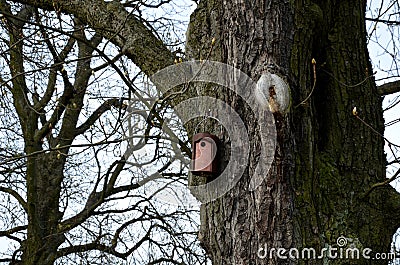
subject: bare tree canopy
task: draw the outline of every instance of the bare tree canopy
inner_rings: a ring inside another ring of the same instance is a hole
[[[186,170],[172,150],[182,144],[182,150],[188,151],[185,134],[180,132],[181,143],[170,142],[171,136],[161,131],[163,118],[174,119],[169,110],[159,111],[153,121],[149,119],[146,110],[158,96],[157,92],[150,86],[144,74],[150,74],[173,62],[174,54],[165,46],[178,47],[182,43],[180,33],[162,42],[151,25],[158,26],[159,34],[172,34],[179,29],[179,23],[168,28],[169,19],[161,18],[157,22],[145,21],[140,15],[141,7],[135,6],[128,13],[121,4],[89,1],[84,6],[82,2],[66,2],[73,12],[62,9],[54,1],[36,6],[1,1],[2,30],[1,35],[1,94],[1,171],[0,188],[2,211],[0,237],[9,239],[9,246],[0,261],[15,264],[75,264],[79,263],[102,264],[118,264],[125,259],[127,264],[202,263],[205,257],[197,242],[198,211],[190,208],[165,205],[155,197],[170,184],[166,183],[156,186],[150,182],[161,176],[177,183],[184,182]],[[132,67],[127,57],[131,58],[143,69]],[[87,18],[93,18],[93,24],[88,26]]]

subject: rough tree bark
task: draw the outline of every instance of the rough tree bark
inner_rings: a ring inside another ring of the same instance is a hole
[[[209,50],[204,48],[214,36],[217,44],[211,58],[237,67],[257,81],[263,70],[275,71],[290,83],[293,103],[289,113],[285,115],[275,114],[278,134],[278,144],[275,161],[263,185],[254,192],[245,191],[249,181],[248,174],[253,172],[260,144],[252,115],[241,105],[238,96],[222,94],[217,95],[233,106],[249,128],[252,149],[247,173],[233,190],[220,199],[202,206],[202,215],[200,237],[214,264],[290,264],[288,260],[261,258],[256,255],[260,248],[313,248],[319,250],[327,246],[337,247],[336,240],[341,236],[351,238],[357,247],[370,248],[375,252],[388,253],[392,236],[399,224],[399,195],[388,185],[365,196],[372,184],[385,180],[385,158],[382,138],[352,115],[352,109],[356,106],[359,116],[379,132],[383,133],[381,98],[374,83],[366,45],[365,14],[366,1],[337,0],[323,1],[280,1],[276,0],[234,1],[202,0],[191,18],[188,34],[188,49],[190,56],[199,59]],[[388,261],[369,261],[361,259],[350,261],[356,264],[386,264]],[[312,57],[316,60],[316,85],[313,90],[314,72]],[[322,264],[322,260],[310,260],[301,262],[309,264]],[[330,264],[343,264],[346,260],[330,260]],[[230,145],[226,139],[224,145]],[[311,94],[311,98],[303,102]]]

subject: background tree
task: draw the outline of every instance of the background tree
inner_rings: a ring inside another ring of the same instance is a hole
[[[367,247],[378,253],[387,253],[390,249],[391,239],[399,224],[399,195],[390,185],[386,178],[386,158],[384,152],[382,95],[398,92],[398,86],[388,85],[377,88],[367,49],[366,1],[335,0],[323,1],[205,1],[199,1],[197,9],[193,12],[187,34],[186,60],[197,59],[212,59],[234,66],[256,80],[267,70],[283,77],[290,84],[292,105],[288,113],[274,113],[278,133],[275,160],[265,182],[253,192],[246,190],[259,158],[260,144],[256,116],[239,96],[226,89],[204,90],[204,94],[223,99],[239,113],[249,132],[251,155],[244,175],[234,188],[218,200],[202,205],[200,239],[214,264],[289,264],[289,260],[262,259],[257,255],[260,247],[274,248],[297,248],[335,246],[340,235],[352,239],[355,245],[362,248]],[[36,158],[41,148],[40,138],[31,134],[36,131],[44,137],[55,124],[46,119],[41,130],[37,127],[39,116],[35,108],[34,97],[27,92],[19,74],[25,72],[11,67],[13,100],[21,125],[27,159],[27,202],[17,198],[26,208],[28,218],[27,237],[22,249],[24,264],[33,264],[38,261],[54,262],[54,254],[64,241],[63,235],[77,224],[78,218],[64,220],[58,212],[58,202],[46,200],[29,196],[36,193],[37,183],[32,182],[33,189],[30,194],[30,181],[38,179],[36,172],[49,170],[47,165]],[[134,14],[136,2],[76,1],[21,0],[17,2],[45,10],[54,10],[59,14],[70,14],[78,21],[118,47],[120,53],[128,58],[146,74],[150,75],[173,63],[176,56],[159,37]],[[106,195],[113,195],[115,184],[110,176],[100,191],[95,190],[86,203],[93,212]],[[63,167],[51,174],[41,174],[46,187],[54,182],[61,183]],[[54,150],[41,156],[52,156],[41,161],[55,161],[66,157]],[[65,129],[70,134],[60,138],[62,149],[71,144],[73,132]],[[385,260],[364,261],[350,261],[355,264],[387,264]],[[13,34],[16,46],[11,45],[10,58],[21,53],[12,52],[21,44]],[[381,9],[373,20],[388,23]],[[58,101],[63,105],[71,104],[67,94]],[[223,146],[229,147],[230,139],[227,134],[222,137]],[[393,158],[390,162],[397,163],[396,147],[392,142]],[[9,20],[16,19],[4,6],[3,11]],[[349,261],[331,259],[330,264],[342,264]],[[52,189],[50,198],[58,198],[59,191]],[[207,129],[216,132],[220,126],[210,124]],[[194,132],[193,126],[189,124],[185,127],[190,134]],[[300,261],[319,265],[320,260]],[[65,78],[65,69],[61,68],[59,78]],[[33,243],[44,239],[40,249]],[[229,158],[228,153],[221,157],[224,164]],[[63,117],[68,123],[71,119],[65,111]],[[119,102],[114,102],[116,108],[120,109],[124,106]],[[67,85],[63,91],[75,94]],[[31,111],[32,104],[25,104],[28,99],[34,103]],[[396,6],[398,2],[392,1],[389,5]],[[50,182],[48,176],[56,176]],[[397,171],[391,179],[397,178]],[[51,190],[45,190],[47,196]],[[58,112],[56,103],[54,111]]]
[[[130,66],[121,49],[113,45],[95,30],[89,28],[74,16],[62,14],[57,3],[53,3],[54,10],[45,10],[30,6],[0,1],[0,10],[2,15],[1,46],[1,147],[0,151],[1,249],[10,244],[0,261],[12,264],[120,264],[125,260],[124,264],[202,263],[205,257],[196,240],[198,212],[183,206],[175,207],[160,203],[157,194],[168,188],[168,183],[162,183],[157,186],[150,182],[161,175],[173,182],[181,182],[185,177],[185,169],[179,165],[179,158],[172,151],[176,144],[160,129],[164,118],[175,121],[168,109],[158,112],[157,120],[152,121],[151,127],[147,125],[145,106],[151,105],[158,94],[146,82],[141,71]],[[143,25],[158,26],[159,33],[171,34],[164,37],[165,43],[170,43],[171,47],[179,46],[179,24],[169,27],[167,17],[154,22],[143,13],[143,17],[134,16],[143,29],[150,33]],[[135,13],[153,8],[151,4],[146,7],[135,7]],[[185,133],[176,128],[175,132],[181,136]]]

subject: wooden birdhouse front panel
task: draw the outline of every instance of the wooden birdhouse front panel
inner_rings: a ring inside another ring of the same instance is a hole
[[[205,173],[216,174],[217,172],[217,160],[218,138],[214,135],[207,133],[200,133],[193,136],[193,143],[192,166],[192,173],[195,174]]]

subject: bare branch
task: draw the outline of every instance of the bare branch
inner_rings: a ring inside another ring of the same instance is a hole
[[[32,8],[24,8],[15,16],[21,20],[17,20],[8,18],[8,27],[10,38],[9,46],[10,50],[10,58],[9,67],[11,74],[14,78],[12,80],[13,84],[13,88],[11,91],[13,95],[14,101],[14,105],[17,111],[19,116],[22,124],[28,120],[28,115],[31,111],[30,107],[30,103],[27,96],[28,90],[25,78],[21,73],[25,72],[23,62],[23,43],[19,40],[23,39],[23,33],[22,29],[25,23],[33,13],[32,12]],[[4,1],[2,1],[0,7],[0,13],[11,13],[11,9],[9,5]]]
[[[393,94],[399,92],[400,92],[400,80],[396,80],[398,81],[395,81],[383,84],[383,85],[378,86],[378,91],[381,96],[383,96]]]
[[[384,23],[388,25],[400,25],[400,21],[387,20],[374,18],[366,18],[367,21],[372,21],[377,22]]]
[[[375,184],[371,186],[371,187],[368,191],[364,196],[364,198],[368,196],[369,196],[370,193],[375,189],[379,187],[380,187],[384,186],[397,179],[400,173],[400,169],[390,178],[389,178],[382,182],[378,183]]]
[[[0,192],[8,193],[9,194],[15,198],[23,208],[27,213],[27,206],[25,201],[21,196],[19,193],[14,190],[9,188],[4,187],[0,187]]]
[[[59,55],[49,40],[48,35],[44,27],[40,23],[39,14],[36,11],[36,20],[38,24],[45,41],[54,59],[54,66],[50,71],[48,83],[46,91],[41,99],[34,107],[37,111],[41,111],[47,104],[50,100],[54,92],[56,83],[56,76],[57,74],[56,69],[61,70],[62,66],[61,64],[66,58],[72,49],[75,43],[75,38],[70,37],[67,43]]]
[[[11,239],[19,242],[23,241],[12,234],[23,231],[27,229],[27,226],[25,225],[23,226],[19,226],[12,228],[8,230],[0,231],[0,237],[7,237]]]
[[[35,140],[39,140],[44,138],[55,126],[59,121],[67,106],[70,102],[70,101],[74,96],[75,92],[75,88],[74,87],[70,82],[68,78],[67,72],[63,69],[62,68],[61,73],[64,84],[64,91],[62,95],[59,100],[59,101],[50,118],[43,126],[40,130],[35,133]]]
[[[150,239],[150,235],[153,228],[158,225],[152,225],[148,230],[146,234],[132,247],[125,252],[120,252],[116,250],[116,245],[111,246],[107,246],[98,242],[94,242],[87,244],[81,245],[77,245],[60,249],[57,255],[60,257],[68,255],[74,253],[78,253],[87,251],[92,250],[98,250],[115,256],[120,258],[125,259],[137,249],[146,241]]]
[[[79,135],[83,133],[87,130],[98,120],[101,115],[110,110],[112,106],[116,107],[117,108],[125,108],[126,106],[118,99],[113,98],[115,99],[109,99],[102,103],[101,106],[96,109],[86,121],[75,130],[75,136]]]
[[[169,3],[172,1],[170,0],[163,0],[156,4],[148,4],[144,2],[146,1],[139,1],[141,2],[135,1],[129,1],[123,4],[126,8],[127,7],[137,8],[141,6],[152,8],[157,8],[167,3]]]
[[[165,67],[173,64],[174,56],[172,52],[167,49],[163,42],[159,39],[135,17],[125,10],[122,4],[116,1],[106,2],[102,0],[57,0],[60,11],[71,14],[80,19],[83,23],[87,24],[100,33],[121,49],[145,74],[150,75]],[[49,10],[54,10],[54,1],[50,0],[20,0],[18,2]]]

